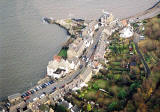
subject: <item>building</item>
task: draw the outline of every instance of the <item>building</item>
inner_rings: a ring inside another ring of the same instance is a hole
[[[102,35],[102,38],[100,39],[95,52],[94,59],[95,60],[103,60],[104,58],[104,56],[106,52],[106,47],[108,43],[109,45],[109,43],[106,36],[108,35]]]
[[[88,48],[92,43],[93,45],[93,38],[89,37],[84,37],[83,39],[85,44],[85,48]]]
[[[102,26],[106,26],[110,24],[114,19],[113,15],[111,13],[105,12],[104,13],[100,18],[99,21],[100,22]]]
[[[80,64],[79,60],[77,59],[79,58],[74,57],[76,58],[70,58],[70,60],[65,60],[63,59],[59,56],[54,56],[54,59],[51,61],[49,63],[47,67],[47,75],[52,77],[55,78],[59,78],[65,75],[66,75],[66,74],[71,72],[71,70],[76,70]]]
[[[73,43],[69,45],[69,49],[67,51],[67,55],[68,59],[70,59],[74,57],[78,57],[77,58],[81,56],[85,48],[85,44],[82,38],[77,38],[76,41],[75,39]]]
[[[87,25],[87,27],[83,30],[82,35],[84,36],[88,36],[88,35],[92,37],[94,36],[94,32],[99,28],[98,21],[90,21]]]
[[[103,31],[101,32],[105,33],[105,34],[110,36],[112,33],[112,29],[109,27],[105,27]]]
[[[8,99],[10,103],[13,103],[17,101],[21,100],[21,94],[19,93],[18,93],[8,96]]]
[[[133,27],[129,26],[131,25],[129,23],[128,26],[124,28],[120,31],[120,37],[124,38],[128,38],[132,36],[133,36],[134,32],[133,31]]]
[[[81,74],[80,75],[81,80],[82,79],[84,83],[87,83],[92,77],[92,69],[89,67],[87,67],[85,71]]]
[[[11,112],[23,111],[27,110],[27,104],[23,101],[19,103],[10,107],[9,110]]]

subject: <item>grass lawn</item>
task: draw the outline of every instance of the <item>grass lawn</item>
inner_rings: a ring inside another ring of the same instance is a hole
[[[58,56],[61,56],[63,58],[67,58],[67,49],[62,48],[60,52],[59,51]]]
[[[102,79],[98,79],[100,80],[96,80],[95,83],[96,85],[97,83],[98,87],[104,89],[109,86],[107,81]]]
[[[90,90],[88,90],[84,97],[84,98],[89,99],[94,99],[96,95],[97,91],[92,89]]]

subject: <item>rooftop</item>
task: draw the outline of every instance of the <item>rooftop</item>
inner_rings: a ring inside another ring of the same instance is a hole
[[[21,96],[21,94],[19,93],[18,93],[8,96],[8,100],[11,100]]]

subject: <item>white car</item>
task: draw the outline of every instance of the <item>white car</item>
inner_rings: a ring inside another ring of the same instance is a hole
[[[44,96],[45,98],[45,94],[42,94],[40,97],[41,100]]]
[[[35,101],[39,99],[37,97],[32,100]]]

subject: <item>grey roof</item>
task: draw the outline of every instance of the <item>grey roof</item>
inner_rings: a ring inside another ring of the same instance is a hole
[[[59,103],[65,107],[65,108],[69,108],[69,103],[67,101],[63,101]]]
[[[79,112],[80,110],[76,104],[73,108],[72,106],[72,110],[75,112]]]
[[[21,94],[19,93],[18,93],[8,96],[8,100],[11,100],[21,96]]]
[[[89,67],[81,74],[81,77],[84,81],[92,71],[93,70]]]

